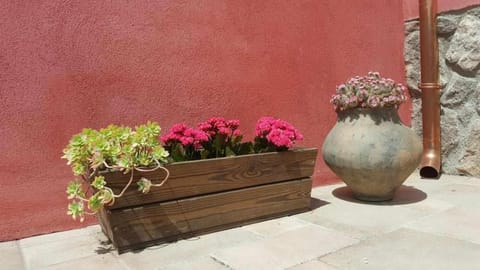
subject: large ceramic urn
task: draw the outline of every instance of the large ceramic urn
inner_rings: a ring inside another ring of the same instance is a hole
[[[421,160],[422,146],[420,139],[411,129],[403,124],[398,116],[397,109],[393,107],[383,107],[381,108],[357,108],[338,112],[337,122],[326,138],[323,145],[323,157],[326,163],[351,189],[355,198],[366,201],[384,201],[392,199],[396,190],[418,166]]]

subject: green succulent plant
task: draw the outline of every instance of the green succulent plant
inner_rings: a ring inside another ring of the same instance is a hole
[[[74,219],[84,220],[86,214],[96,214],[105,204],[113,204],[116,198],[121,197],[132,183],[134,171],[151,171],[163,168],[167,173],[167,177],[159,184],[152,184],[150,180],[143,178],[138,181],[139,190],[147,194],[152,186],[162,186],[168,177],[168,170],[163,166],[167,161],[169,154],[160,143],[158,138],[161,130],[160,126],[154,122],[147,122],[146,124],[138,126],[133,129],[123,126],[111,125],[99,130],[85,129],[80,133],[73,136],[64,150],[64,154],[62,158],[67,159],[67,164],[71,166],[73,173],[78,177],[67,186],[67,192],[70,202],[67,213]],[[98,173],[105,170],[118,170],[131,175],[130,180],[119,194],[114,194],[103,176]]]

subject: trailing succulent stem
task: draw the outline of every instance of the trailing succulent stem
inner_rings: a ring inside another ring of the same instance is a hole
[[[81,133],[74,135],[65,149],[63,158],[68,160],[67,164],[71,165],[74,175],[80,177],[69,183],[67,189],[68,199],[71,200],[67,212],[74,219],[79,218],[82,222],[86,215],[92,215],[96,213],[105,205],[113,205],[116,199],[123,195],[133,182],[135,171],[147,172],[162,169],[167,173],[165,177],[158,185],[145,178],[141,178],[137,183],[139,191],[148,193],[151,187],[163,186],[169,176],[169,172],[162,164],[166,164],[169,153],[160,145],[158,138],[161,129],[157,123],[147,122],[149,123],[137,127],[133,130],[127,127],[112,125],[100,130],[84,129]],[[106,181],[101,172],[106,170],[119,171],[130,174],[130,179],[119,194],[115,194]]]

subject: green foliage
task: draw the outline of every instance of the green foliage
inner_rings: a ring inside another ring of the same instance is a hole
[[[239,155],[252,154],[253,152],[253,143],[251,142],[242,142],[243,136],[237,136],[232,138],[230,142],[227,142],[226,151],[226,156],[233,156]]]
[[[98,192],[96,193],[88,199],[88,208],[94,212],[97,212],[102,206],[102,202],[100,198],[100,193]]]
[[[159,124],[152,122],[138,126],[134,130],[129,127],[111,125],[99,130],[85,129],[80,133],[73,136],[65,149],[63,158],[67,159],[67,163],[71,166],[74,175],[79,176],[88,184],[88,189],[84,190],[82,183],[79,179],[69,183],[67,190],[68,198],[71,202],[68,207],[68,214],[75,219],[79,218],[82,222],[86,214],[93,214],[97,212],[106,204],[113,204],[116,197],[121,196],[131,183],[133,176],[133,170],[146,167],[155,167],[153,170],[167,162],[168,152],[160,144],[158,139],[161,130]],[[108,187],[104,177],[98,173],[106,169],[123,171],[125,173],[132,172],[130,181],[119,195],[115,195],[112,190]],[[152,185],[146,185],[144,180],[140,180],[143,186],[142,192],[147,193]]]
[[[170,157],[172,162],[176,162],[192,160],[197,160],[202,158],[201,154],[205,150],[201,149],[197,149],[192,145],[188,145],[184,146],[179,142],[175,142],[166,147],[170,153]]]
[[[80,217],[80,221],[83,221],[86,213],[89,214],[85,210],[85,204],[87,204],[87,208],[92,214],[97,212],[106,204],[110,203],[114,201],[114,195],[112,190],[106,186],[106,182],[104,176],[95,176],[90,185],[95,192],[90,197],[86,196],[87,192],[84,191],[81,181],[70,182],[67,188],[68,199],[72,200],[68,206],[68,210],[67,214],[71,215],[73,219]]]
[[[68,206],[68,210],[67,214],[73,216],[71,217],[75,220],[80,217],[80,221],[83,221],[85,217],[84,216],[84,205],[82,202],[76,201],[72,201]]]
[[[200,152],[200,159],[214,158],[234,156],[249,154],[253,153],[253,146],[252,142],[242,142],[243,136],[228,136],[220,133],[214,135],[208,142],[202,143],[203,148]]]
[[[258,136],[254,138],[253,149],[255,153],[277,152],[285,151],[289,149],[285,146],[277,146],[268,141],[265,137],[258,137]]]
[[[158,138],[161,129],[157,123],[149,122],[145,125],[138,126],[134,131],[128,127],[111,125],[98,131],[91,129],[84,129],[81,133],[74,135],[65,149],[63,158],[67,159],[67,164],[71,165],[74,175],[88,175],[98,170],[110,167],[116,168],[127,172],[134,167],[146,167],[156,165],[157,161],[165,164],[168,153],[160,144]]]
[[[152,186],[152,182],[148,179],[142,177],[137,183],[138,187],[138,190],[145,194],[149,192]]]
[[[104,176],[96,176],[91,185],[93,185],[91,186],[98,190],[103,189],[105,187],[106,183]]]
[[[201,143],[201,147],[196,149],[194,145],[184,145],[180,142],[170,142],[166,147],[166,148],[170,154],[170,161],[175,162],[205,159],[234,156],[249,154],[253,153],[253,146],[252,142],[242,142],[242,136],[229,136],[222,134],[215,134],[214,136],[210,137],[208,141]]]
[[[74,182],[70,182],[68,186],[67,187],[67,191],[66,191],[68,195],[67,199],[73,199],[77,197],[83,197],[85,196],[83,191],[82,188],[82,184],[78,180]]]

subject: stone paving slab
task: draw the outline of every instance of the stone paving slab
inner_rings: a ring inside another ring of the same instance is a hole
[[[271,237],[279,235],[286,232],[304,227],[310,224],[310,223],[298,218],[294,216],[279,218],[258,223],[251,224],[243,227],[243,229],[260,235],[264,237]]]
[[[307,226],[278,235],[274,237],[263,240],[231,247],[213,253],[212,257],[231,268],[240,270],[245,269],[284,269],[313,259],[353,244],[359,241],[333,230],[330,230],[317,225],[312,224]]]
[[[338,270],[338,268],[336,268],[323,262],[316,259],[311,261],[310,261],[294,266],[290,268],[287,268],[287,270]]]
[[[337,198],[334,203],[329,204],[319,208],[314,211],[297,215],[297,217],[306,221],[332,229],[340,231],[352,237],[359,239],[364,239],[371,236],[390,232],[414,220],[428,215],[430,213],[423,211],[419,211],[398,205],[394,203],[384,204],[372,204],[355,201],[353,202],[343,201]],[[342,187],[335,190],[344,189]]]
[[[358,244],[320,258],[320,260],[334,266],[339,269],[351,270],[383,270],[387,269],[392,270],[428,270],[477,269],[480,265],[480,246],[472,243],[446,237],[437,236],[408,229],[401,229],[394,232],[374,237]]]
[[[188,269],[197,270],[227,270],[231,269],[209,256],[202,256],[200,257],[194,257],[193,259],[189,258],[184,258],[186,259],[174,263],[159,267],[158,270],[184,270]]]
[[[82,230],[73,230],[80,232],[77,236],[71,231],[57,234],[53,234],[52,240],[47,237],[49,236],[39,236],[20,240],[19,243],[21,248],[26,269],[40,269],[61,263],[73,261],[84,258],[99,255],[98,251],[101,250],[102,243],[96,236],[96,234],[86,233]],[[99,226],[94,226],[98,229],[98,233],[100,231]],[[93,228],[88,228],[87,231],[91,230]]]
[[[0,268],[6,270],[20,270],[25,269],[24,267],[23,260],[22,258],[20,249],[18,245],[17,241],[11,241],[9,242],[4,242],[0,243]]]
[[[451,209],[444,211],[410,223],[404,227],[441,236],[445,236],[474,243],[480,245],[480,209],[455,207]],[[478,196],[480,199],[480,192]]]
[[[99,225],[89,226],[81,229],[77,229],[66,231],[53,233],[49,234],[30,237],[19,240],[21,244],[22,248],[26,248],[60,241],[64,241],[66,239],[78,237],[93,238],[97,237],[101,240],[107,240],[107,238],[101,233]]]
[[[131,269],[164,269],[160,267],[163,267],[185,261],[188,265],[190,261],[195,261],[199,257],[209,257],[209,254],[215,251],[243,244],[257,241],[263,239],[260,235],[238,228],[232,229],[179,241],[175,243],[164,244],[147,248],[140,251],[129,252],[119,255],[120,260]]]
[[[91,270],[95,269],[104,270],[128,270],[129,268],[124,265],[112,254],[99,254],[77,259],[65,261],[61,263],[56,264],[52,264],[46,267],[38,268],[33,269],[50,270]]]
[[[471,207],[480,208],[480,200],[478,200],[478,196],[480,193],[480,185],[464,184],[455,184],[444,185],[443,188],[436,187],[432,187],[428,189],[431,194],[431,197],[437,199],[448,202],[455,205],[465,207]]]

